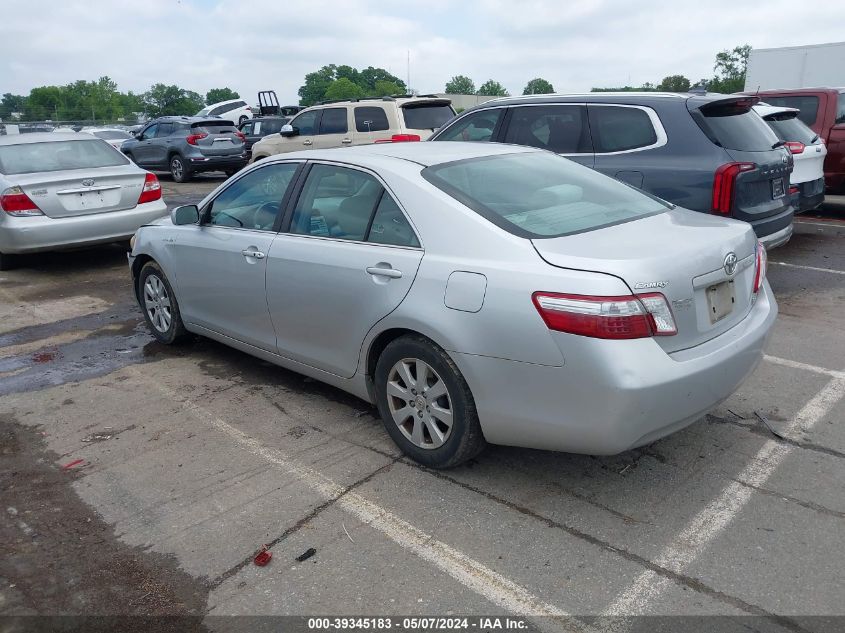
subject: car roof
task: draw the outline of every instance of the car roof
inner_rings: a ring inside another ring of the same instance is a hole
[[[97,138],[89,134],[73,132],[39,132],[33,133],[6,135],[0,136],[0,145],[14,145],[45,142],[72,141],[90,141]]]

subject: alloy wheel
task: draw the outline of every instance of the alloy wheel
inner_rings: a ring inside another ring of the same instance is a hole
[[[453,423],[452,401],[445,382],[430,365],[419,359],[406,358],[399,361],[392,367],[388,375],[386,393],[389,410],[394,421],[404,436],[416,446],[425,449],[436,449],[443,445],[451,434]]]
[[[172,175],[175,179],[179,180],[182,178],[184,169],[181,160],[178,158],[174,158],[171,163],[171,169]]]
[[[144,304],[151,323],[152,323],[156,330],[162,333],[166,333],[170,329],[172,321],[171,304],[167,289],[163,281],[156,274],[150,274],[146,279],[143,290]]]

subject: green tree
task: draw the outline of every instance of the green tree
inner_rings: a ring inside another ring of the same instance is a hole
[[[168,115],[193,115],[205,105],[202,96],[195,92],[183,89],[175,85],[167,85],[159,83],[152,86],[143,96],[144,109],[147,115],[153,118]]]
[[[27,97],[20,95],[14,95],[10,93],[4,93],[0,102],[0,119],[7,121],[11,118],[12,112],[23,113],[26,106]]]
[[[300,100],[300,105],[307,107],[325,99],[325,93],[328,88],[336,78],[336,65],[333,64],[324,66],[315,72],[306,74],[304,84],[299,88],[298,93]]]
[[[403,94],[407,92],[407,87],[404,81],[381,68],[375,68],[370,66],[360,72],[359,77],[359,84],[366,90],[368,95],[382,96],[385,94]],[[386,93],[378,89],[379,82],[386,82],[394,85],[399,89]]]
[[[330,64],[306,75],[304,83],[299,89],[300,105],[307,106],[324,100],[340,98],[358,98],[364,96],[383,96],[387,94],[403,94],[407,90],[404,82],[383,69],[370,66],[360,71],[348,65],[340,65]],[[329,89],[335,82],[345,80],[340,84],[334,87],[330,94]],[[359,90],[352,89],[349,85],[357,86]],[[353,96],[332,96],[337,94]]]
[[[470,95],[475,94],[475,84],[469,77],[462,75],[455,75],[445,84],[445,93],[450,94],[465,94]]]
[[[554,89],[551,83],[544,79],[540,78],[536,78],[529,81],[524,88],[523,95],[546,94],[554,93]]]
[[[236,92],[227,87],[222,88],[214,88],[209,90],[206,94],[205,103],[209,105],[221,102],[240,98],[240,95]]]
[[[383,80],[380,80],[376,82],[374,90],[368,93],[371,96],[386,96],[403,94],[405,93],[404,84],[401,86],[395,82]]]
[[[357,99],[365,96],[364,89],[345,76],[332,82],[326,90],[324,96],[325,100],[334,100]]]
[[[478,95],[491,96],[509,96],[509,94],[502,84],[494,80],[490,79],[480,86],[477,92]]]
[[[717,75],[710,81],[709,90],[724,93],[733,93],[744,89],[746,72],[749,55],[752,49],[749,44],[734,47],[732,50],[723,50],[716,55],[714,67]]]
[[[663,79],[657,88],[659,91],[678,92],[687,92],[689,89],[691,84],[689,79],[682,75],[671,75],[663,78]]]
[[[26,103],[24,114],[24,119],[35,121],[49,119],[57,120],[60,118],[59,111],[60,108],[64,109],[65,103],[61,88],[57,86],[43,86],[32,89]]]

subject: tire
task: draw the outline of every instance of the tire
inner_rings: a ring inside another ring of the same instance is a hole
[[[464,378],[450,357],[438,346],[423,336],[401,336],[388,344],[378,359],[375,372],[375,391],[376,403],[388,434],[405,454],[421,464],[438,469],[454,467],[478,455],[486,445],[480,425],[473,396]],[[425,387],[418,390],[420,370],[426,372]],[[451,417],[451,427],[446,423]]]
[[[144,314],[145,320],[153,336],[160,342],[167,345],[173,345],[185,341],[188,337],[188,333],[183,324],[175,294],[167,278],[157,263],[150,261],[143,266],[139,275],[138,286],[139,303]]]
[[[239,126],[243,124],[244,122],[248,120],[249,117],[245,116],[247,115],[242,115],[239,119],[238,124]]]
[[[169,167],[172,178],[174,182],[181,183],[187,182],[191,179],[192,175],[190,168],[183,157],[178,154],[174,154],[170,160]]]
[[[17,266],[17,258],[13,255],[0,253],[0,271],[5,271],[13,269]]]
[[[224,172],[227,178],[229,178],[236,174],[240,170],[227,170]]]

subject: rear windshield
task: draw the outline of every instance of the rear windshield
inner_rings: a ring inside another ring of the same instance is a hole
[[[78,169],[85,169],[125,165],[129,162],[120,152],[104,141],[100,139],[30,143],[14,145],[0,146],[0,173],[10,175]]]
[[[745,106],[736,106],[729,104],[699,108],[702,116],[696,118],[699,124],[710,139],[718,145],[727,149],[742,151],[770,151],[779,140],[759,115]]]
[[[469,159],[428,167],[422,171],[423,176],[435,186],[498,226],[518,236],[529,238],[548,238],[589,231],[661,213],[671,206],[593,170],[551,153],[531,152]]]
[[[451,106],[447,104],[410,104],[403,107],[402,111],[404,115],[405,125],[406,129],[418,129],[420,130],[429,129],[433,130],[442,126],[448,121],[453,118],[455,114]]]
[[[819,105],[819,97],[810,95],[788,96],[775,96],[765,95],[765,103],[775,106],[795,108],[799,110],[798,118],[808,126],[812,126],[816,121]]]
[[[99,138],[106,140],[111,140],[128,139],[133,138],[128,133],[118,130],[108,130],[104,131],[97,131],[92,134]]]
[[[764,119],[780,140],[785,141],[798,141],[806,145],[811,144],[818,139],[818,135],[793,114],[783,114],[769,115]]]
[[[192,133],[221,134],[234,134],[238,129],[229,121],[222,121],[218,122],[212,121],[209,121],[198,124],[192,124],[191,129]]]

